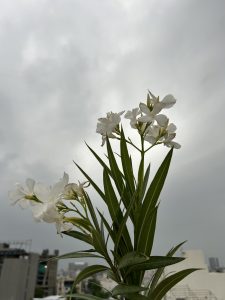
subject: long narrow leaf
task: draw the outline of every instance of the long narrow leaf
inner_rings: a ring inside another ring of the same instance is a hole
[[[132,195],[134,192],[135,188],[134,181],[134,177],[131,158],[128,152],[126,140],[124,135],[123,128],[121,128],[121,138],[120,142],[121,160],[122,164],[124,173],[125,179],[129,186]]]
[[[93,245],[91,236],[78,231],[74,231],[74,230],[72,231],[64,231],[62,232],[63,234],[74,238],[82,241],[91,245]]]
[[[110,257],[109,257],[107,249],[105,243],[104,239],[102,237],[101,233],[96,230],[93,230],[92,234],[93,240],[93,245],[97,252],[104,256],[104,257],[108,263],[110,261]]]
[[[135,192],[131,200],[128,208],[127,209],[125,214],[119,227],[119,229],[117,233],[115,244],[115,250],[113,251],[117,252],[117,249],[119,245],[122,235],[123,237],[124,228],[127,231],[126,223],[128,219],[129,216],[130,218],[130,213],[133,207],[135,200],[136,200],[135,195],[136,197]],[[131,249],[133,248],[131,243],[131,239],[129,239],[130,246],[129,249]]]
[[[94,188],[96,190],[103,200],[105,200],[105,196],[104,194],[98,186],[91,178],[79,165],[74,162],[75,164],[78,168],[83,174]]]
[[[95,296],[91,294],[85,294],[73,293],[75,294],[70,294],[69,296],[70,298],[73,297],[76,299],[92,300],[108,300],[108,298],[104,298]]]
[[[114,155],[112,150],[111,145],[108,138],[106,139],[107,147],[108,156],[111,172],[112,172],[112,176],[117,188],[120,195],[122,195],[124,190],[124,184],[122,175],[120,170],[118,166]]]
[[[150,172],[150,163],[147,168],[145,173],[143,185],[142,189],[141,193],[142,192],[140,196],[142,200],[142,198],[143,198],[146,191],[147,186],[149,178]]]
[[[198,269],[193,268],[189,269],[186,269],[178,272],[168,277],[161,281],[149,296],[149,300],[161,300],[169,290],[182,280],[187,276],[195,271],[200,270]]]
[[[137,240],[137,250],[149,255],[151,250],[152,244],[148,241],[152,238],[153,232],[146,229],[151,218],[152,212],[157,204],[158,199],[166,178],[168,171],[173,151],[173,147],[168,153],[158,170],[146,194],[139,217],[139,224],[137,232],[134,234],[138,235]]]
[[[113,242],[115,242],[115,234],[112,229],[112,228],[109,224],[106,219],[100,211],[98,211],[98,212],[103,223],[108,233],[108,236],[110,236]],[[106,245],[107,243],[108,237],[106,239]]]
[[[122,218],[122,213],[120,209],[118,200],[114,190],[108,174],[106,169],[104,169],[103,175],[103,179],[105,195],[106,202],[112,219],[112,221],[118,224],[121,220],[120,221],[119,217]]]
[[[159,270],[157,270],[152,278],[151,282],[150,283],[150,288],[148,294],[149,296],[151,292],[154,289],[157,284],[159,280],[163,274],[165,268],[163,267],[159,268],[157,269]],[[170,250],[167,254],[166,256],[168,257],[172,257],[176,252],[186,241],[183,242],[172,248]]]
[[[96,229],[99,230],[100,230],[100,229],[96,215],[94,208],[90,199],[87,193],[84,194],[85,198],[88,208],[89,211],[94,224]]]
[[[97,273],[108,270],[109,268],[107,266],[101,265],[91,265],[93,266],[89,266],[82,270],[77,276],[74,282],[74,286],[76,285],[83,280]]]
[[[115,286],[112,291],[112,296],[125,295],[132,293],[135,293],[146,290],[146,288],[145,287],[130,285],[120,284],[116,286]]]
[[[128,274],[132,271],[139,271],[157,269],[163,267],[181,262],[181,261],[185,259],[180,257],[175,257],[157,256],[152,256],[149,258],[150,259],[143,262],[136,264],[131,265],[128,270],[126,274]]]
[[[91,252],[83,251],[76,251],[78,252],[74,252],[68,253],[58,256],[48,259],[51,260],[57,260],[64,259],[79,258],[88,257],[99,258],[103,258],[102,256],[95,254],[91,253],[92,251]]]
[[[127,267],[132,265],[135,264],[141,263],[148,260],[148,256],[145,255],[145,254],[137,252],[138,251],[132,251],[134,252],[130,252],[123,256],[119,262],[118,267],[119,269]]]
[[[110,169],[106,164],[98,155],[90,146],[86,143],[87,146],[92,153],[102,166],[104,169],[107,169],[108,173],[111,174],[111,170]]]
[[[112,220],[113,224],[114,224],[117,231],[119,230],[119,223],[120,225],[122,221],[123,223],[123,216],[120,208],[119,203],[108,174],[106,170],[104,170],[103,177],[104,187],[105,193],[105,197]],[[130,236],[125,223],[123,226],[122,231],[120,237],[122,236],[124,241],[124,245],[122,246],[123,250],[125,245],[127,249],[126,252],[128,251],[132,251],[132,244]],[[124,252],[121,248],[123,254],[125,253]]]
[[[155,208],[154,208],[149,212],[147,216],[149,218],[145,218],[143,221],[143,225],[145,226],[142,226],[140,232],[136,232],[137,237],[137,246],[136,250],[145,254],[148,256],[150,256],[153,244],[155,232],[156,225],[157,213],[158,207],[157,207]]]

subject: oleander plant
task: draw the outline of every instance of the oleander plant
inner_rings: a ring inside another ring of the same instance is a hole
[[[102,177],[103,181],[101,185],[97,184],[95,179],[90,177],[81,166],[75,163],[85,178],[85,182],[70,183],[68,174],[64,173],[63,178],[51,187],[28,178],[25,185],[17,184],[15,188],[8,193],[13,204],[18,203],[22,208],[29,207],[35,220],[50,223],[55,223],[58,235],[65,235],[83,242],[88,245],[86,250],[73,252],[58,256],[57,259],[74,258],[92,258],[103,262],[88,266],[78,274],[74,281],[74,287],[83,280],[99,272],[107,272],[108,277],[115,281],[115,287],[109,292],[111,297],[117,299],[142,300],[160,300],[179,282],[197,269],[187,269],[171,274],[165,274],[165,267],[174,264],[181,262],[184,258],[174,256],[182,243],[171,248],[165,256],[156,256],[152,254],[159,204],[159,197],[166,179],[174,149],[179,149],[180,145],[174,141],[176,134],[176,126],[170,122],[167,116],[161,113],[165,109],[171,108],[177,100],[171,95],[167,95],[161,100],[149,91],[145,103],[141,102],[138,107],[126,112],[124,111],[118,113],[108,112],[106,117],[98,119],[96,132],[102,136],[102,144],[106,149],[106,154],[103,159],[88,144],[87,146],[91,153],[100,165],[103,173]],[[163,145],[170,149],[150,182],[150,164],[148,156],[150,149]],[[134,142],[125,134],[121,121],[123,114],[126,119],[129,119],[131,128],[136,131],[137,137]],[[105,205],[107,212],[95,206],[86,189],[91,187]],[[71,291],[70,297],[76,297],[83,299],[98,300],[96,296],[85,294],[75,294]],[[144,284],[144,277],[147,270],[151,270],[152,275],[150,281]],[[139,154],[139,163],[138,168],[134,168],[133,161]],[[115,152],[112,145],[117,147]]]

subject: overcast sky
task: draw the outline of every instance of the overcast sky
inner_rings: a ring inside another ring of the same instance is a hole
[[[177,126],[177,140],[183,147],[175,152],[166,184],[162,194],[155,249],[155,253],[164,254],[172,245],[188,239],[185,249],[202,249],[207,256],[218,256],[225,266],[225,239],[224,235],[225,221],[225,141],[224,137],[225,119],[225,2],[221,0],[90,0],[16,0],[10,1],[2,0],[0,14],[0,145],[1,190],[0,241],[32,239],[32,249],[37,252],[44,248],[57,249],[62,253],[86,248],[74,240],[57,236],[54,225],[34,222],[30,211],[10,206],[8,196],[8,192],[17,181],[23,183],[27,177],[51,184],[61,178],[64,171],[68,172],[72,181],[83,180],[81,174],[75,169],[72,160],[77,161],[87,172],[95,177],[101,170],[86,148],[84,141],[103,153],[100,136],[95,133],[97,118],[103,116],[109,111],[128,110],[135,107],[144,100],[148,89],[162,97],[169,93],[177,98],[177,104],[168,112],[171,119]],[[162,160],[168,149],[159,148],[153,165]],[[93,202],[99,206],[99,200],[95,198]]]

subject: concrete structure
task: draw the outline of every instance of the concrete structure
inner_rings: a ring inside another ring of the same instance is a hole
[[[37,269],[38,267],[39,255],[34,253],[28,253],[22,249],[15,249],[9,248],[9,245],[4,243],[5,244],[0,244],[0,300],[29,300],[33,299],[36,281]]]
[[[180,282],[174,289],[178,289],[185,286],[187,293],[187,289],[194,292],[194,294],[199,295],[197,298],[190,297],[191,293],[189,293],[189,297],[185,296],[181,297],[181,296],[177,297],[172,295],[173,290],[168,294],[167,299],[169,300],[186,299],[184,300],[193,299],[207,299],[225,300],[225,273],[209,272],[208,267],[205,261],[203,252],[200,250],[189,250],[182,253],[182,254],[186,259],[180,263],[167,267],[165,272],[165,276],[171,272],[176,272],[188,268],[198,268],[203,269],[193,273]],[[204,294],[204,296],[200,297],[200,294]]]
[[[36,288],[42,289],[43,291],[43,295],[46,296],[56,295],[57,293],[57,271],[58,261],[56,260],[49,260],[49,259],[59,255],[59,250],[55,250],[53,254],[49,254],[49,250],[45,249],[40,256],[40,259],[38,268],[37,279]]]

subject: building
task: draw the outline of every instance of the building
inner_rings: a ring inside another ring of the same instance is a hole
[[[201,269],[191,274],[184,279],[169,292],[166,298],[168,300],[189,300],[196,299],[221,300],[225,300],[225,273],[210,272],[206,263],[203,252],[200,250],[189,250],[182,252],[182,256],[186,258],[185,260],[177,264],[172,265],[166,268],[164,276],[171,273],[180,271],[187,268],[198,268]]]
[[[10,243],[1,243],[0,246],[0,300],[28,300],[33,299],[36,281],[37,272],[39,259],[39,254],[27,252],[25,249],[19,248],[10,248]],[[23,243],[19,242],[22,246]],[[24,243],[26,246],[26,242]]]
[[[36,289],[36,294],[41,294],[41,296],[47,296],[56,295],[57,293],[57,271],[58,261],[53,259],[52,258],[59,255],[59,251],[55,250],[53,254],[49,254],[49,250],[45,249],[40,256],[39,261],[37,276]]]

